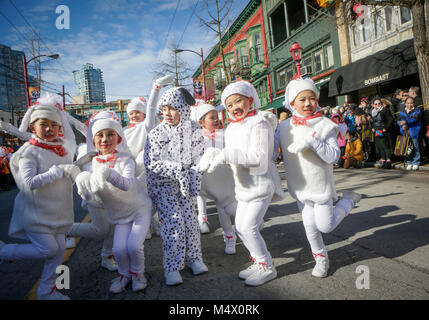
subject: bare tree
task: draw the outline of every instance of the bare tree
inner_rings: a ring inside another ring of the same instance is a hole
[[[208,15],[208,18],[202,18],[200,15],[199,17],[201,25],[214,32],[215,36],[218,40],[217,46],[222,59],[222,68],[224,72],[226,80],[226,86],[231,82],[231,74],[230,70],[225,61],[224,52],[224,40],[226,43],[229,39],[228,35],[228,31],[230,26],[233,21],[230,17],[230,15],[234,1],[232,0],[204,0],[206,11]],[[215,6],[212,6],[214,2]]]
[[[193,69],[174,51],[178,48],[176,43],[172,43],[168,49],[168,55],[165,60],[158,63],[154,66],[152,73],[156,79],[165,75],[170,75],[174,78],[175,82],[174,81],[175,86],[180,86],[184,87],[189,90],[192,88],[192,77]]]
[[[413,24],[414,46],[418,67],[419,76],[423,102],[424,104],[429,103],[429,26],[425,25],[429,17],[429,0],[349,0],[345,1],[341,0],[336,0],[334,5],[338,7],[341,6],[344,13],[343,19],[348,23],[353,23],[353,20],[351,16],[352,9],[354,5],[358,4],[372,6],[400,6],[409,8],[413,17]]]

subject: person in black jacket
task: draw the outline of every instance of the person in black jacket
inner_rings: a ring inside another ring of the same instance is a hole
[[[384,106],[380,98],[378,97],[373,99],[372,104],[373,108],[372,113],[372,123],[373,131],[375,135],[375,144],[376,150],[380,158],[380,168],[391,169],[391,161],[390,157],[391,153],[391,147],[390,130],[394,122],[393,117],[389,109]]]
[[[402,97],[404,90],[400,89],[396,89],[395,93],[391,100],[392,104],[392,108],[393,110],[392,114],[394,117],[396,121],[397,119],[397,115],[404,109],[405,105],[403,101],[402,102]]]

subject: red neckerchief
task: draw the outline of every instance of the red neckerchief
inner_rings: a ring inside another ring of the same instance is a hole
[[[129,126],[129,128],[132,128],[136,126],[136,123],[130,123]]]
[[[292,119],[292,124],[297,126],[302,125],[307,125],[307,120],[309,120],[323,116],[321,111],[307,117],[301,117],[293,116]]]
[[[36,139],[32,138],[29,141],[30,144],[41,148],[49,150],[61,157],[63,157],[68,154],[62,145],[50,145],[39,142]]]
[[[216,135],[216,131],[215,130],[213,131],[208,130],[203,128],[202,131],[203,136],[204,136],[211,140],[214,140]]]
[[[116,157],[115,154],[119,152],[115,150],[114,151],[112,154],[108,155],[106,159],[100,158],[100,156],[98,156],[95,158],[97,162],[102,163],[110,162],[111,163],[116,161]],[[109,167],[109,168],[113,168],[115,166],[110,164]]]
[[[255,109],[253,110],[248,112],[245,117],[244,117],[240,119],[234,120],[230,118],[229,119],[228,118],[229,122],[233,123],[237,123],[243,121],[245,118],[250,117],[256,115],[257,110]]]

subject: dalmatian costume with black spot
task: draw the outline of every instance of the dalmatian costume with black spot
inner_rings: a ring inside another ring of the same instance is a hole
[[[200,190],[201,176],[197,169],[197,165],[204,152],[205,143],[199,125],[190,119],[191,107],[195,102],[189,92],[182,88],[175,87],[166,91],[160,99],[158,107],[169,106],[179,112],[181,121],[175,126],[171,125],[164,121],[148,133],[148,139],[145,145],[144,160],[147,176],[147,182],[149,193],[158,211],[161,225],[161,235],[163,240],[164,260],[164,267],[168,285],[181,283],[179,271],[183,269],[186,262],[196,274],[208,271],[202,262],[202,256],[200,240],[200,234],[196,211],[194,207],[194,201]],[[167,273],[175,273],[180,280],[169,282]],[[196,270],[195,265],[201,265],[203,270]]]

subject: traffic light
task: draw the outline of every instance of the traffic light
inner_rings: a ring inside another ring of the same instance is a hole
[[[119,99],[120,100],[117,100],[118,107],[118,111],[124,111],[123,108],[123,100]]]

